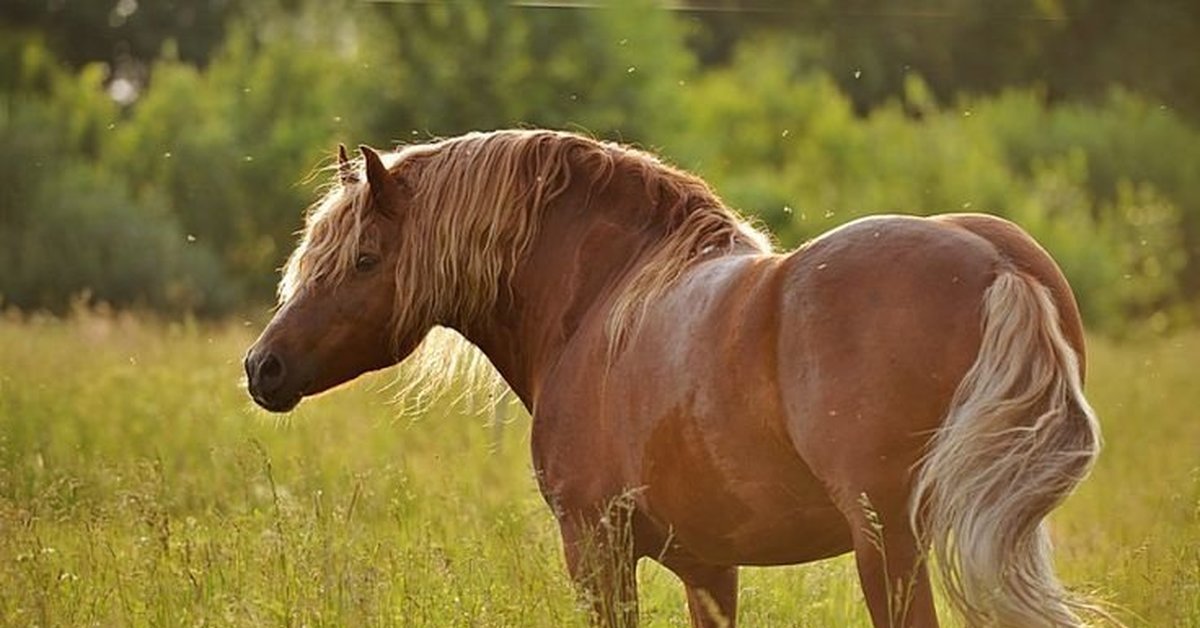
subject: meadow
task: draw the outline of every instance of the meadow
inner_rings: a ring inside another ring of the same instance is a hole
[[[240,359],[258,323],[164,323],[129,316],[84,314],[69,319],[0,317],[0,625],[11,626],[586,626],[586,620],[563,570],[556,527],[530,476],[527,415],[505,398],[499,422],[483,401],[416,403],[400,394],[405,370],[384,372],[311,400],[283,419],[256,410],[243,391]],[[1130,626],[1200,628],[1200,386],[1196,384],[1200,331],[1132,342],[1092,338],[1088,390],[1106,431],[1106,448],[1090,479],[1051,519],[1061,573],[1074,587],[1107,598]],[[745,626],[868,626],[850,558],[843,557],[807,566],[742,570],[740,619]],[[672,575],[644,561],[640,568],[642,623],[652,627],[687,625],[682,590]]]

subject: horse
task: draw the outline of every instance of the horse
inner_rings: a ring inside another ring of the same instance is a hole
[[[1054,572],[1045,517],[1086,477],[1101,445],[1097,419],[1083,394],[1085,338],[1072,289],[1048,253],[1014,223],[983,214],[866,217],[836,228],[787,253],[775,253],[768,238],[723,202],[706,182],[642,150],[564,132],[526,129],[471,134],[381,153],[363,145],[353,161],[341,146],[329,191],[308,210],[302,239],[283,269],[277,312],[245,356],[248,392],[267,411],[286,412],[306,397],[407,359],[434,327],[450,327],[482,351],[531,414],[531,449],[536,481],[561,530],[566,565],[599,626],[634,626],[637,621],[636,561],[657,560],[683,581],[692,626],[732,626],[736,623],[738,566],[806,563],[852,551],[870,617],[875,627],[937,627],[930,564],[935,566],[951,609],[971,626],[1079,626],[1096,606],[1060,583]]]

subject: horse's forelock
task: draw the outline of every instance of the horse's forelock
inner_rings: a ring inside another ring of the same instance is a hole
[[[281,304],[293,297],[301,286],[323,282],[338,282],[345,279],[354,265],[363,228],[363,207],[370,202],[369,191],[365,183],[339,183],[329,186],[325,193],[306,211],[305,224],[299,244],[290,256],[284,268],[278,291]]]
[[[354,267],[366,222],[366,209],[373,200],[366,180],[364,160],[360,155],[344,164],[340,160],[333,160],[315,169],[312,177],[323,175],[328,180],[320,189],[323,194],[305,211],[305,227],[300,233],[300,241],[284,266],[277,292],[281,304],[291,298],[301,286],[314,282],[329,282],[336,283],[345,279]],[[400,168],[401,161],[427,147],[417,146],[400,151],[384,153],[381,157],[389,170],[394,171]]]

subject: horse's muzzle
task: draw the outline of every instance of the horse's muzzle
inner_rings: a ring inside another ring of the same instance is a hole
[[[274,412],[288,412],[300,402],[302,395],[300,391],[288,385],[288,369],[282,357],[271,351],[255,346],[247,353],[244,363],[249,393],[256,403],[265,409]]]

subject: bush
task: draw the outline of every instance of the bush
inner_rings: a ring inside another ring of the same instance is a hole
[[[177,312],[217,313],[228,310],[238,299],[210,252],[198,246],[191,246],[171,214],[136,201],[123,180],[83,157],[96,142],[97,128],[104,129],[104,93],[94,94],[96,72],[83,72],[75,82],[49,71],[51,97],[28,91],[0,96],[0,162],[7,164],[0,174],[0,300],[20,308],[64,311],[79,294],[118,306],[138,306]],[[97,100],[89,106],[66,106],[74,100],[91,98]],[[75,114],[66,118],[60,114],[64,108]]]
[[[686,110],[694,112],[685,132],[665,143],[680,162],[708,177],[733,205],[762,218],[786,247],[792,247],[854,217],[879,213],[927,214],[978,210],[1018,221],[1056,257],[1074,287],[1089,325],[1115,332],[1125,330],[1127,322],[1152,319],[1157,328],[1190,320],[1200,289],[1200,256],[1193,247],[1200,238],[1200,179],[1187,173],[1200,172],[1200,135],[1169,112],[1150,107],[1129,93],[1116,92],[1105,106],[1045,105],[1034,90],[1009,92],[997,98],[965,99],[954,108],[938,108],[919,78],[909,77],[905,99],[894,101],[861,118],[854,115],[851,103],[827,75],[804,68],[794,43],[765,40],[742,48],[730,67],[701,75],[687,92]]]
[[[0,39],[0,63],[16,70],[0,77],[0,239],[6,245],[0,287],[9,302],[59,308],[71,291],[91,289],[101,298],[165,308],[219,310],[231,303],[268,301],[304,206],[315,198],[324,176],[304,178],[331,158],[336,142],[387,144],[481,129],[528,125],[574,129],[649,147],[706,177],[730,202],[766,223],[784,247],[795,246],[848,220],[871,213],[988,212],[1015,219],[1056,256],[1075,288],[1089,325],[1123,333],[1132,321],[1150,320],[1156,329],[1196,319],[1200,285],[1200,132],[1169,109],[1119,88],[1095,103],[1051,102],[1040,88],[1017,89],[990,96],[960,96],[953,106],[940,106],[930,86],[913,74],[904,78],[902,93],[864,113],[857,110],[849,89],[818,68],[829,61],[828,41],[820,38],[746,39],[726,65],[702,67],[685,43],[695,22],[678,20],[649,1],[632,0],[588,11],[530,11],[488,2],[365,5],[305,1],[248,5],[229,25],[206,67],[180,61],[169,43],[152,69],[151,80],[133,104],[124,110],[105,93],[106,67],[92,65],[67,73],[35,39]]]
[[[3,261],[8,270],[0,279],[0,292],[7,302],[24,308],[44,308],[62,312],[78,294],[118,306],[134,306],[177,312],[215,313],[228,310],[235,300],[235,292],[225,284],[215,259],[208,250],[190,244],[171,218],[156,215],[133,203],[121,184],[109,180],[88,166],[68,163],[43,180],[32,203],[38,213],[26,217],[24,229],[4,233],[2,247],[11,258]]]

